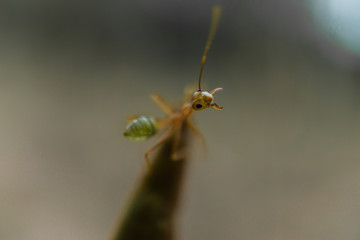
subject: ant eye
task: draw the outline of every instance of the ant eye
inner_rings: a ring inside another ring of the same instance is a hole
[[[196,108],[202,108],[202,104],[196,104]]]

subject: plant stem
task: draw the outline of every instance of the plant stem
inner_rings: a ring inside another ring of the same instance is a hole
[[[171,160],[172,150],[174,141],[174,137],[169,138],[160,149],[151,167],[142,177],[140,185],[137,189],[123,218],[116,231],[115,235],[111,240],[169,240],[173,239],[174,233],[174,218],[176,214],[185,168],[187,162],[186,157],[187,135],[188,129],[184,122],[181,129],[179,148],[182,154],[181,159],[175,161]]]

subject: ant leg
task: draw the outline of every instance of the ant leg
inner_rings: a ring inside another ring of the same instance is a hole
[[[170,122],[169,119],[157,118],[156,117],[156,121],[158,125],[160,128],[164,128],[168,126]]]
[[[180,153],[183,151],[180,149],[178,149],[180,144],[181,132],[181,128],[179,129],[177,129],[174,134],[174,140],[172,148],[172,153],[171,157],[173,161],[177,161],[184,155]]]
[[[149,154],[155,150],[155,149],[161,145],[170,137],[173,132],[172,129],[170,129],[164,133],[155,145],[154,145],[149,149],[147,150],[145,154],[145,158],[148,168],[149,170],[150,168],[150,163]]]
[[[153,101],[169,116],[171,116],[173,114],[173,110],[169,104],[162,98],[158,95],[156,94],[151,94],[150,96]]]
[[[142,115],[131,115],[129,116],[128,116],[126,120],[128,124],[135,120],[136,119]]]
[[[197,89],[197,86],[195,85],[189,85],[185,87],[184,92],[183,102],[184,104],[190,102],[193,94]]]
[[[204,152],[206,153],[207,152],[207,148],[206,141],[204,137],[197,129],[193,123],[190,119],[186,119],[188,120],[186,121],[187,125],[190,130],[195,136],[199,141],[200,142]]]

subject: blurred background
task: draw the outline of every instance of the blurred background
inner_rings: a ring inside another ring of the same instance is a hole
[[[144,168],[143,153],[155,141],[131,142],[122,137],[127,115],[137,114],[164,115],[150,99],[148,94],[156,92],[174,104],[181,100],[184,87],[197,81],[201,59],[209,27],[212,6],[217,3],[223,7],[223,15],[204,70],[203,82],[207,90],[222,86],[225,90],[216,94],[216,102],[225,108],[220,112],[211,109],[193,114],[197,125],[206,138],[209,150],[206,158],[194,140],[191,162],[186,181],[179,218],[178,239],[196,240],[239,239],[255,240],[264,239],[359,239],[360,203],[360,102],[360,3],[355,0],[311,0],[303,1],[275,0],[171,1],[157,0],[111,1],[42,1],[2,0],[0,6],[0,238],[4,240],[20,240],[107,239]]]

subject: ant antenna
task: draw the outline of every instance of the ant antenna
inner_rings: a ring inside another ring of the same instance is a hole
[[[212,17],[209,34],[208,37],[203,55],[201,62],[201,66],[200,71],[198,84],[199,88],[200,91],[201,89],[201,80],[204,64],[206,60],[208,52],[212,43],[213,39],[217,29],[218,24],[221,14],[222,10],[220,6],[214,6],[212,10],[213,10]]]

